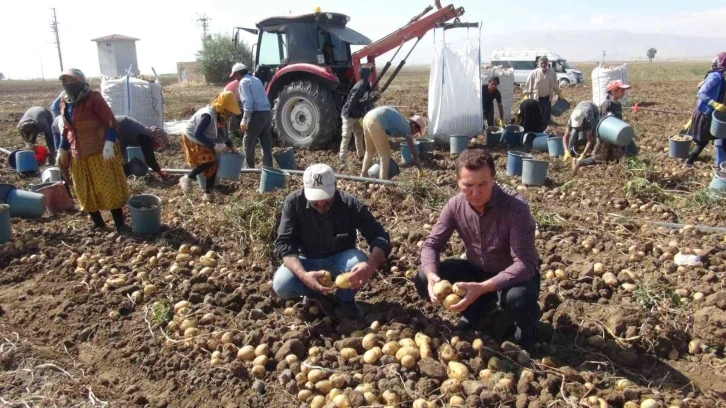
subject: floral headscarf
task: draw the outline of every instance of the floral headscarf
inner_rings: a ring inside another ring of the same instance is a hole
[[[147,131],[148,131],[152,141],[152,145],[154,149],[158,152],[163,151],[168,143],[168,134],[164,130],[154,126],[149,126],[151,127],[147,127]]]

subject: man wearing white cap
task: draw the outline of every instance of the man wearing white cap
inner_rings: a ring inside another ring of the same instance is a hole
[[[563,143],[566,148],[565,154],[562,160],[566,161],[571,158],[575,160],[573,163],[573,170],[577,163],[577,159],[582,159],[591,151],[595,144],[596,137],[595,133],[600,116],[598,107],[594,103],[587,101],[583,101],[576,106],[569,119],[567,129],[563,137]],[[578,155],[578,149],[584,145],[584,151]]]
[[[235,63],[228,78],[234,79],[224,87],[224,90],[232,92],[235,98],[238,102],[240,106],[240,112],[243,108],[240,102],[239,85],[239,81],[242,77],[242,71],[247,67],[241,63]],[[228,130],[230,134],[241,139],[243,136],[240,130],[240,123],[243,115],[229,117]]]
[[[244,134],[243,143],[247,168],[255,168],[255,148],[259,139],[263,157],[263,165],[273,167],[271,148],[272,148],[272,123],[271,106],[262,81],[249,73],[248,68],[243,63],[235,63],[229,76],[239,81],[238,90],[239,101],[243,111],[240,127],[240,131]]]
[[[306,169],[303,176],[303,188],[289,194],[284,201],[278,235],[275,241],[275,254],[282,258],[283,264],[274,274],[273,289],[280,298],[289,299],[302,297],[313,298],[334,292],[340,307],[349,318],[360,319],[363,315],[362,308],[353,300],[357,290],[367,282],[390,253],[390,240],[389,236],[363,203],[354,196],[336,189],[334,169],[325,164],[314,164]],[[342,273],[351,272],[349,280],[352,289],[334,289],[322,285],[320,280],[325,271],[329,271],[334,279]],[[370,249],[369,256],[356,248],[358,231],[365,238]]]

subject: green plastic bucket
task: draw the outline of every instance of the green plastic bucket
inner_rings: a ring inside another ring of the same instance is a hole
[[[155,234],[160,232],[161,226],[161,213],[162,201],[160,197],[153,195],[143,194],[130,197],[128,201],[128,206],[133,232],[139,234]]]
[[[471,138],[467,136],[457,135],[453,135],[449,137],[450,147],[450,152],[452,155],[461,153],[463,151],[468,148],[470,139]]]
[[[619,146],[625,146],[631,143],[634,138],[634,131],[632,127],[625,122],[613,116],[609,116],[600,121],[597,127],[597,133],[599,139],[607,143]]]
[[[526,185],[539,186],[544,185],[547,177],[547,173],[549,162],[540,160],[528,159],[523,160],[522,169],[522,183]]]
[[[12,228],[10,216],[10,206],[6,204],[0,204],[0,244],[10,241],[12,238]]]
[[[713,178],[708,187],[710,189],[715,190],[726,191],[726,179],[722,178],[718,174],[714,174]]]
[[[487,127],[485,132],[486,136],[485,141],[486,146],[494,146],[498,145],[502,142],[503,128],[496,126]]]
[[[294,151],[293,147],[287,147],[277,151],[272,154],[280,169],[289,170],[296,170],[296,164]]]
[[[20,173],[24,174],[38,172],[38,164],[35,157],[35,153],[33,151],[25,150],[21,150],[16,153],[16,170]]]
[[[405,142],[400,145],[400,150],[402,158],[402,163],[405,164],[409,164],[413,163],[413,156],[410,147],[407,142]],[[419,153],[420,145],[414,143],[414,150],[418,153]]]
[[[671,137],[669,141],[669,157],[679,159],[686,159],[689,155],[691,145],[692,141],[692,138],[687,136],[685,137],[678,135],[677,136]],[[674,137],[683,137],[685,140],[674,140]]]
[[[286,184],[288,173],[282,170],[275,169],[271,167],[264,166],[261,173],[260,180],[260,186],[258,191],[262,193],[265,192],[269,192],[278,189],[284,188]]]
[[[548,150],[548,139],[549,135],[545,133],[535,133],[536,136],[532,144],[532,149],[536,151],[545,152],[549,151]]]

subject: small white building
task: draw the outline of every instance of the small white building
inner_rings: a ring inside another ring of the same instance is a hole
[[[100,69],[101,75],[109,77],[116,77],[125,75],[130,70],[131,75],[139,75],[139,70],[135,42],[140,39],[117,34],[106,36],[91,40],[97,43]]]

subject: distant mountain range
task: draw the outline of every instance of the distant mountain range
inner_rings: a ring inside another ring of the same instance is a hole
[[[646,60],[646,51],[653,46],[657,49],[656,59],[690,59],[711,58],[724,47],[725,38],[709,38],[662,34],[647,34],[618,30],[593,30],[591,31],[565,31],[517,32],[488,36],[482,35],[481,43],[482,61],[489,62],[492,51],[497,48],[548,48],[570,61],[599,61],[603,59],[603,49],[606,53],[605,61],[621,61]],[[415,65],[430,64],[433,46],[429,45],[416,49],[408,61]]]

